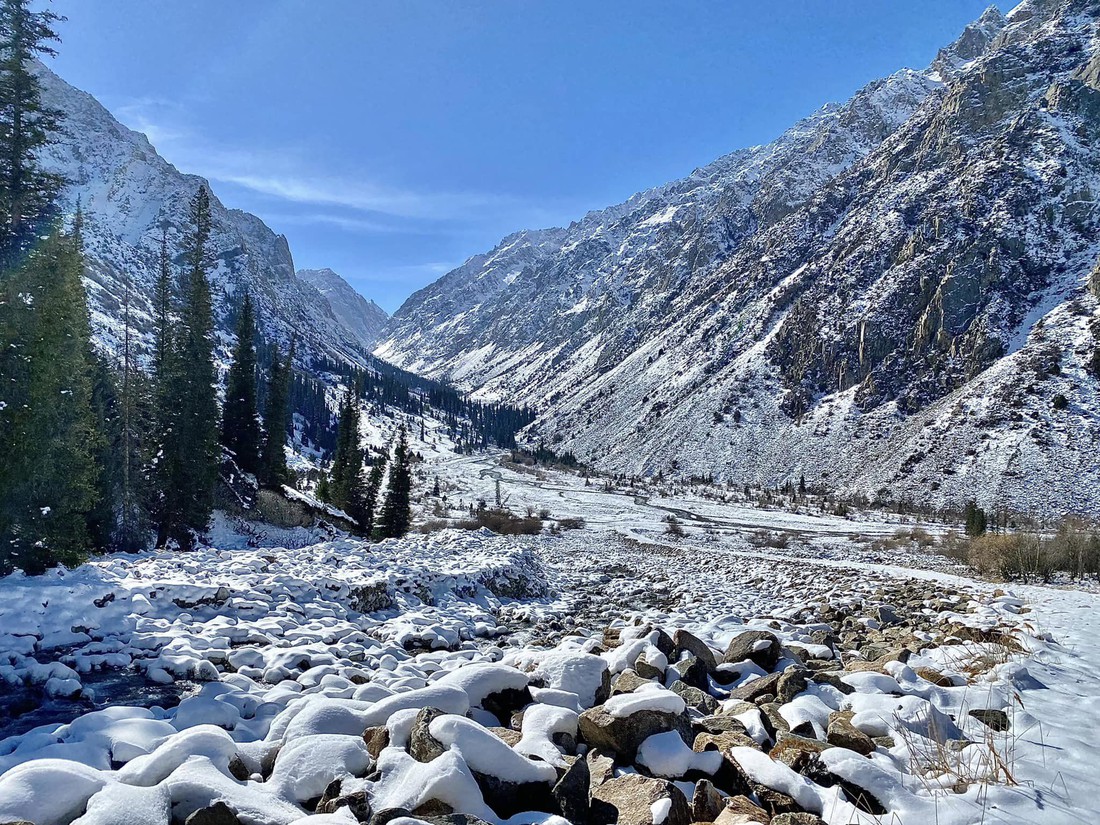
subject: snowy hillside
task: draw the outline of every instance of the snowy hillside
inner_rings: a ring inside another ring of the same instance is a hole
[[[975,494],[981,503],[1048,516],[1068,511],[1100,512],[1100,472],[1093,446],[1100,435],[1100,388],[1093,370],[1098,302],[1087,286],[1100,252],[1100,153],[1092,144],[1100,122],[1100,56],[1095,5],[1078,0],[1026,0],[1006,18],[992,7],[924,71],[903,71],[867,86],[844,105],[825,107],[768,145],[735,152],[676,182],[650,190],[562,229],[517,233],[415,295],[394,315],[375,353],[406,368],[474,390],[481,397],[535,404],[543,411],[529,436],[607,469],[635,473],[707,471],[738,482],[808,481],[851,492],[954,504]]]
[[[388,320],[388,314],[374,302],[365,298],[353,289],[347,282],[331,269],[326,268],[317,270],[299,270],[296,274],[299,279],[313,286],[325,297],[333,314],[344,328],[354,333],[365,346],[371,346],[375,341]]]
[[[186,206],[204,179],[181,173],[161,157],[144,135],[124,127],[93,97],[72,87],[47,68],[39,64],[45,102],[63,112],[61,139],[43,158],[46,167],[63,175],[68,182],[63,194],[66,210],[74,212],[78,199],[84,214],[84,236],[89,270],[86,281],[97,340],[109,352],[116,351],[127,279],[131,279],[134,322],[141,333],[148,334],[148,308],[160,252],[162,233],[166,232],[170,254],[178,261],[187,229]],[[212,199],[212,253],[217,265],[211,275],[220,327],[228,333],[227,312],[233,298],[247,289],[252,295],[265,337],[285,345],[294,333],[300,355],[326,355],[340,362],[362,365],[370,359],[360,320],[336,313],[330,301],[311,284],[297,277],[288,243],[252,214],[225,208],[214,195]]]

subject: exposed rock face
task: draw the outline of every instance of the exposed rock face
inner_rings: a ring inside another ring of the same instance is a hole
[[[313,286],[324,296],[335,318],[365,346],[371,346],[375,341],[388,320],[389,316],[384,310],[372,301],[365,298],[353,289],[346,281],[331,269],[326,268],[317,270],[298,270],[296,276],[301,280]]]
[[[650,190],[560,229],[516,233],[414,296],[396,313],[377,352],[401,365],[451,380],[488,398],[507,397],[538,404],[544,411],[529,435],[611,471],[712,473],[738,483],[779,483],[804,477],[844,491],[956,503],[975,495],[984,505],[1100,511],[1100,472],[1088,446],[1099,432],[1100,387],[1087,366],[1098,339],[1089,322],[1099,305],[1087,286],[1098,257],[1100,154],[1089,140],[1100,127],[1100,62],[1095,35],[1097,6],[1078,0],[1027,0],[1007,19],[992,8],[922,72],[900,72],[863,89],[845,105],[825,107],[770,145],[733,153],[673,183]],[[1057,394],[1070,400],[1063,410],[1051,407]]]

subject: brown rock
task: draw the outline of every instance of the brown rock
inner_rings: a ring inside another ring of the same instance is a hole
[[[725,801],[725,805],[722,811],[714,821],[716,825],[769,825],[771,818],[768,813],[743,795],[728,797]]]
[[[651,709],[640,710],[627,716],[619,717],[611,716],[602,705],[583,712],[579,719],[579,732],[581,737],[589,746],[603,749],[632,760],[641,743],[651,735],[676,730],[686,742],[691,742],[691,730],[690,719],[685,712],[679,715]]]
[[[654,825],[653,804],[667,799],[670,807],[663,820],[663,825],[690,825],[691,815],[688,803],[682,792],[671,782],[632,774],[615,778],[597,787],[592,795],[591,822],[595,825]]]
[[[852,711],[839,711],[830,714],[826,739],[830,744],[852,750],[863,755],[867,755],[875,751],[875,744],[869,736],[853,726],[851,721],[854,715]]]
[[[696,785],[691,804],[691,813],[693,822],[713,822],[723,810],[724,805],[722,796],[711,782],[706,779],[702,779]]]
[[[369,752],[373,759],[377,760],[382,750],[389,745],[389,732],[387,726],[377,726],[368,728],[364,732],[363,737]]]

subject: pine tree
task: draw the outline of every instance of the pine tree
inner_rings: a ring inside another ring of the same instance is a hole
[[[166,229],[161,238],[160,262],[153,300],[153,320],[154,340],[152,364],[152,421],[153,447],[150,465],[151,487],[151,509],[157,528],[156,547],[164,547],[180,518],[182,491],[174,487],[178,474],[177,460],[180,450],[178,443],[178,410],[176,406],[180,367],[174,332],[171,261],[169,256]]]
[[[289,396],[293,377],[293,364],[295,345],[292,340],[285,362],[280,362],[278,348],[274,353],[267,383],[267,400],[264,417],[264,440],[261,457],[262,464],[261,481],[267,487],[276,488],[291,481],[286,462],[285,448],[287,428],[290,420]]]
[[[386,494],[378,519],[380,537],[385,538],[398,538],[407,534],[411,521],[410,501],[411,497],[411,476],[406,431],[403,424],[399,429],[393,453]]]
[[[177,333],[163,338],[158,334],[155,357],[161,359],[157,379],[157,416],[161,442],[157,462],[158,484],[161,488],[158,510],[158,547],[172,537],[184,550],[191,546],[195,533],[205,529],[212,514],[219,455],[215,385],[216,375],[213,360],[213,314],[210,287],[206,276],[208,243],[211,229],[209,193],[203,185],[190,203],[191,236],[185,255],[186,267],[182,290],[183,298]],[[165,284],[158,283],[157,302],[162,303]],[[169,327],[170,321],[157,317],[158,329],[162,320]],[[157,305],[156,312],[160,315],[163,306]],[[159,281],[166,280],[163,270]]]
[[[0,251],[9,265],[15,260],[17,251],[25,248],[54,211],[54,200],[62,182],[58,176],[41,170],[37,158],[40,150],[51,142],[60,120],[60,112],[42,104],[40,81],[33,68],[34,60],[45,55],[52,56],[57,53],[51,44],[60,40],[52,27],[63,18],[49,10],[31,11],[32,0],[0,0]]]
[[[365,494],[365,505],[364,534],[373,535],[378,509],[378,501],[382,491],[382,485],[388,461],[388,452],[375,456],[368,478]]]
[[[92,410],[93,359],[90,342],[90,324],[82,280],[83,259],[78,240],[54,230],[29,256],[19,269],[5,273],[0,311],[0,349],[4,354],[5,391],[0,413],[0,570],[16,566],[35,573],[57,563],[74,564],[81,560],[88,544],[87,518],[96,503],[97,471],[94,458],[101,439]]]
[[[985,534],[987,527],[987,517],[985,511],[977,505],[976,501],[972,499],[966,503],[964,510],[964,516],[965,530],[968,536],[973,537],[977,537]]]
[[[348,387],[341,402],[338,430],[337,447],[329,477],[328,492],[328,501],[343,510],[365,528],[366,506],[362,476],[363,454],[359,439],[359,400],[353,381]]]
[[[237,328],[237,344],[228,374],[221,432],[221,445],[234,455],[238,466],[245,472],[258,474],[260,470],[260,430],[257,411],[255,324],[251,299],[247,292],[242,302]]]

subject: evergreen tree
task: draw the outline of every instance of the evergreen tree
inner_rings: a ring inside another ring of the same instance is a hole
[[[238,466],[245,472],[258,474],[260,470],[260,430],[257,411],[255,324],[251,299],[247,292],[242,302],[237,328],[237,344],[228,374],[221,432],[221,445],[234,455]]]
[[[985,511],[977,505],[976,501],[972,499],[965,504],[964,513],[965,530],[968,536],[977,537],[985,534],[987,527],[987,517]]]
[[[87,518],[97,500],[95,454],[101,440],[91,405],[93,364],[88,313],[82,279],[83,259],[78,240],[54,230],[17,270],[5,272],[0,310],[0,349],[3,353],[4,398],[0,408],[0,564],[0,570],[16,566],[33,573],[57,563],[73,564],[81,561],[88,542]]]
[[[179,474],[177,464],[179,453],[177,420],[179,413],[176,405],[180,366],[174,335],[171,265],[165,229],[162,233],[159,270],[153,297],[153,320],[154,340],[152,364],[152,429],[154,445],[150,471],[152,484],[151,509],[157,525],[156,547],[164,547],[180,518],[182,494],[174,485]]]
[[[162,341],[158,333],[157,349],[163,357],[157,379],[157,409],[158,427],[163,427],[157,471],[158,483],[162,488],[158,517],[158,547],[172,537],[184,550],[191,546],[195,532],[205,530],[212,514],[219,455],[215,385],[216,377],[213,359],[213,314],[210,287],[206,276],[208,242],[211,230],[209,194],[204,185],[193,198],[190,206],[191,236],[185,257],[187,267],[183,283],[183,298],[177,333]],[[160,284],[157,299],[162,299]]]
[[[267,385],[267,400],[264,417],[265,435],[261,458],[262,462],[261,482],[272,489],[290,482],[290,475],[286,462],[285,447],[287,430],[291,416],[289,400],[293,376],[293,364],[295,345],[292,340],[285,362],[280,362],[279,353],[276,348],[269,373]]]
[[[396,538],[406,535],[411,522],[410,500],[411,496],[411,475],[406,431],[403,424],[399,429],[389,473],[387,490],[378,519],[380,536],[384,538]]]
[[[365,508],[364,531],[365,535],[371,535],[374,529],[378,508],[377,506],[388,461],[388,452],[375,456],[368,478],[365,495]]]
[[[53,211],[55,197],[61,185],[61,178],[41,169],[37,159],[40,150],[51,142],[60,118],[60,112],[42,104],[41,83],[32,66],[36,58],[57,54],[51,44],[59,40],[52,26],[63,18],[48,10],[31,11],[32,0],[0,0],[0,250],[9,266],[19,250],[24,249]]]
[[[366,504],[362,477],[363,461],[363,452],[360,445],[358,396],[352,382],[348,387],[341,402],[336,451],[329,477],[328,492],[328,501],[343,510],[365,528]]]

